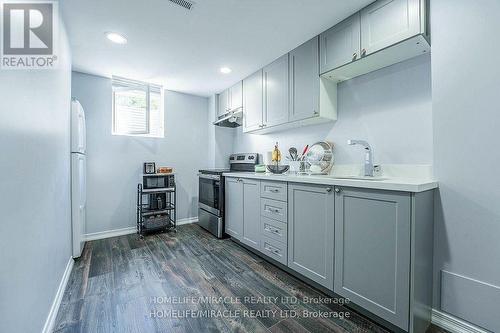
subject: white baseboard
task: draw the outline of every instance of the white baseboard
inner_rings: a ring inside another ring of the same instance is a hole
[[[136,227],[128,227],[124,228],[99,232],[91,233],[85,235],[85,241],[89,241],[102,239],[131,234],[136,233],[137,229]],[[176,222],[178,226],[188,224],[195,223],[198,221],[198,217],[194,217],[190,218],[180,219]]]
[[[136,233],[137,229],[136,227],[126,227],[128,228],[124,228],[118,229],[105,231],[86,234],[85,237],[85,241],[89,241],[108,238],[119,236]]]
[[[432,311],[432,323],[435,325],[445,329],[453,333],[490,333],[490,332],[456,317],[441,311],[434,309]]]
[[[198,222],[198,217],[193,217],[191,218],[187,218],[178,220],[177,223],[178,227],[180,225],[190,224]]]
[[[42,333],[52,333],[59,308],[64,295],[65,290],[74,264],[74,261],[72,257],[70,257],[61,280],[54,299],[48,315],[42,331]]]

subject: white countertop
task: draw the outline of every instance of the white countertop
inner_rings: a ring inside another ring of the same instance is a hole
[[[364,188],[375,189],[400,191],[418,193],[438,188],[438,182],[429,178],[395,177],[385,177],[380,180],[348,179],[342,178],[337,178],[333,175],[304,175],[288,174],[280,175],[268,173],[236,172],[228,172],[223,174],[224,176],[275,181],[291,182],[326,185]]]

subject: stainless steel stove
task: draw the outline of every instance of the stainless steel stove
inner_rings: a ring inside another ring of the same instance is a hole
[[[219,238],[223,238],[224,234],[224,204],[225,194],[223,173],[228,172],[253,172],[259,161],[259,155],[256,153],[234,154],[230,155],[229,159],[230,169],[209,169],[199,170],[199,195],[198,224]]]

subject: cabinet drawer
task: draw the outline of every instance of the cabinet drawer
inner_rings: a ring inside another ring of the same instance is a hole
[[[261,221],[261,235],[271,238],[285,244],[287,243],[287,224],[274,220],[262,216]]]
[[[274,200],[261,198],[261,216],[280,221],[286,223],[287,221],[287,203],[285,202]]]
[[[262,236],[261,243],[261,252],[266,255],[285,265],[287,264],[287,246],[282,243],[265,236]]]
[[[271,199],[283,201],[287,201],[287,183],[280,182],[276,182],[262,181],[261,184],[261,197]]]

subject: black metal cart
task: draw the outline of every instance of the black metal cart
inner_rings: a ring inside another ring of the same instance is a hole
[[[145,188],[149,178],[147,177],[158,177],[158,174],[143,175],[143,184],[138,184],[137,189],[137,232],[141,239],[147,234],[154,232],[176,231],[176,189],[174,175],[168,175],[168,181],[164,183],[166,187]]]

